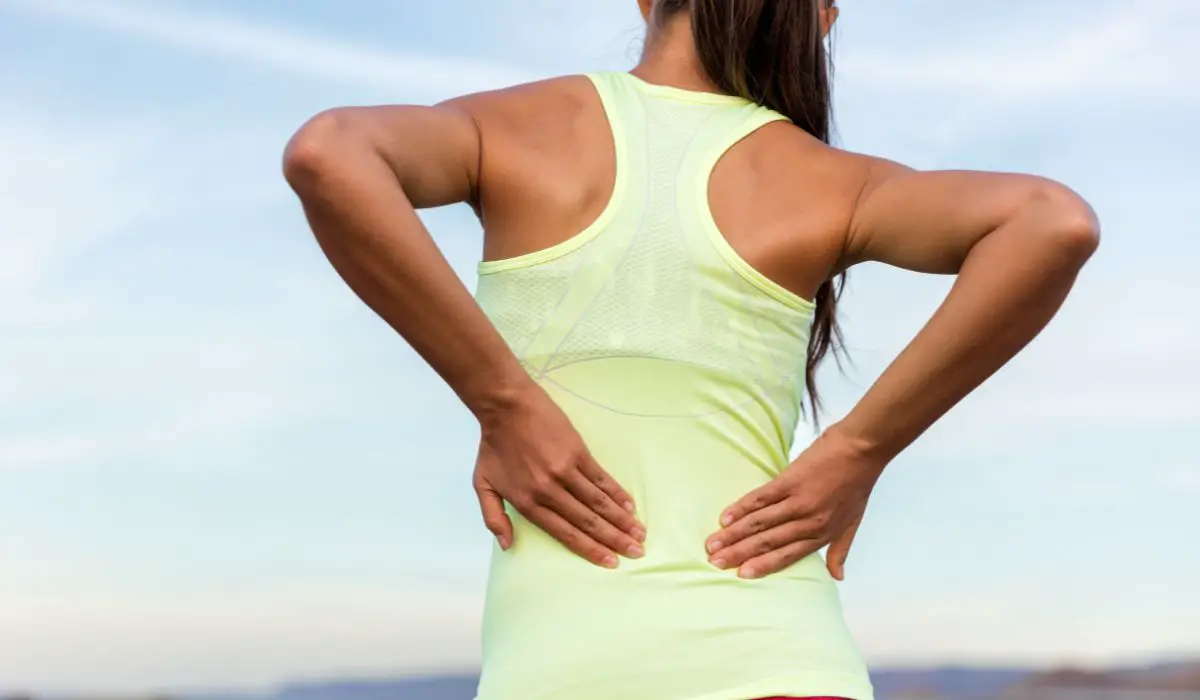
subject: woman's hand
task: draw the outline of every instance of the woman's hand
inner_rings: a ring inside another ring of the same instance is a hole
[[[575,553],[596,564],[610,568],[618,566],[618,555],[641,558],[646,528],[635,518],[633,498],[593,460],[583,441],[560,408],[535,383],[501,408],[481,414],[481,444],[473,481],[486,525],[506,551],[513,543],[513,526],[504,509],[504,500],[511,504],[519,513]]]
[[[844,565],[873,488],[888,461],[860,447],[835,425],[822,435],[773,481],[748,494],[722,514],[723,529],[710,537],[706,544],[711,563],[721,569],[737,568],[741,578],[759,578],[779,571],[812,554],[828,544],[827,567],[837,580],[844,579]]]

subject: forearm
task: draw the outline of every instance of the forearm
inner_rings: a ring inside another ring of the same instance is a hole
[[[311,228],[325,254],[349,287],[415,349],[477,416],[503,403],[529,385],[531,380],[438,249],[387,161],[365,141],[350,134],[326,133],[313,138],[320,142],[314,147],[292,147],[285,166],[289,180],[300,197]]]
[[[922,331],[885,371],[846,418],[834,427],[864,448],[890,458],[902,451],[944,414],[1011,359],[1043,329],[1063,303],[1082,266],[1096,246],[1096,226],[1090,216],[1080,216],[1078,208],[1064,216],[1061,208],[1044,205],[1029,207],[977,243],[968,255],[949,295]]]

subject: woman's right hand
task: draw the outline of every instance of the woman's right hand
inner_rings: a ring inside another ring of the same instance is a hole
[[[565,414],[539,386],[532,384],[502,406],[480,415],[481,441],[474,477],[474,487],[478,496],[485,524],[506,551],[513,544],[513,526],[503,507],[506,500],[516,511],[573,552],[598,565],[615,569],[619,556],[641,558],[646,528],[635,518],[633,498],[597,464]]]

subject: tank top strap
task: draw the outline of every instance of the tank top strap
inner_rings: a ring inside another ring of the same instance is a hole
[[[646,207],[645,192],[649,176],[646,164],[646,113],[636,88],[619,73],[594,73],[586,75],[597,91],[608,122],[614,147],[615,171],[611,197],[598,219],[583,231],[549,252],[556,258],[571,250],[586,249],[570,273],[571,283],[540,329],[530,340],[525,350],[526,362],[536,377],[544,374],[582,315],[590,308],[609,283],[633,239],[641,229],[640,223]],[[602,235],[604,246],[587,246]]]
[[[694,236],[705,239],[731,269],[746,282],[785,306],[804,315],[812,314],[813,305],[759,272],[735,251],[721,232],[713,217],[709,197],[710,182],[713,172],[720,161],[733,147],[765,126],[777,122],[791,122],[785,115],[760,105],[748,103],[740,109],[726,110],[719,114],[697,135],[681,168],[680,207],[681,222],[685,231]]]
[[[616,170],[614,192],[622,187],[629,176],[639,170],[641,163],[629,161],[642,149],[637,148],[645,128],[645,114],[635,87],[621,77],[622,73],[603,72],[586,74],[599,96],[610,129],[616,155]]]

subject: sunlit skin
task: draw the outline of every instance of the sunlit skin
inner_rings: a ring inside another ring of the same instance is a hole
[[[571,76],[455,99],[434,107],[398,106],[335,109],[316,116],[298,131],[285,152],[285,172],[327,257],[349,286],[435,369],[479,420],[481,440],[474,482],[485,524],[507,549],[515,537],[504,501],[579,556],[603,567],[618,567],[621,557],[641,557],[646,534],[631,497],[594,459],[567,417],[524,370],[436,247],[415,210],[468,201],[481,216],[487,259],[507,258],[546,248],[570,237],[595,220],[612,192],[615,165],[608,127],[591,86],[583,77]],[[916,272],[958,275],[953,288],[929,322],[845,417],[832,425],[771,483],[732,501],[708,539],[695,546],[715,566],[748,578],[768,576],[829,545],[826,564],[834,578],[844,578],[846,559],[877,479],[895,457],[1034,338],[1055,314],[1099,240],[1099,225],[1089,204],[1062,184],[1034,176],[963,171],[920,172],[889,161],[833,148],[784,121],[762,128],[730,150],[713,173],[709,192],[715,220],[733,248],[761,273],[807,299],[830,277],[863,262],[878,262]],[[634,73],[648,82],[701,91],[715,90],[701,68],[685,12],[657,25],[652,0],[639,0],[649,26],[646,50]],[[822,28],[827,34],[839,17],[837,7],[822,7]]]

